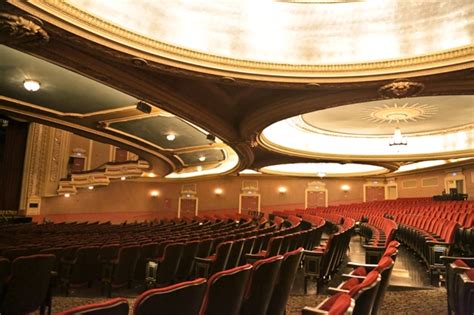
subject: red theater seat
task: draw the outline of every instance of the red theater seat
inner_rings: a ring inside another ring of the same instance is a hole
[[[206,279],[202,278],[199,278],[194,280],[180,283],[166,287],[146,291],[139,296],[135,302],[133,315],[153,315],[157,314],[176,315],[193,315],[198,314],[203,302],[204,295],[206,290]]]
[[[82,314],[93,315],[128,315],[129,310],[129,306],[128,301],[124,298],[115,298],[103,302],[95,303],[81,306],[70,309],[62,312],[56,315],[78,315]]]
[[[305,307],[302,311],[302,315],[315,315],[319,314],[323,315],[348,315],[352,314],[355,306],[355,302],[349,294],[343,293],[338,293],[328,298],[315,307]]]

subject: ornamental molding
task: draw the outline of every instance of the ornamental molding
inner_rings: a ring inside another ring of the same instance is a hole
[[[384,85],[379,88],[378,92],[382,97],[389,98],[403,98],[412,97],[417,95],[422,92],[425,87],[423,83],[405,80],[398,80],[391,83]]]
[[[14,15],[6,13],[0,13],[0,43],[9,44],[39,44],[48,42],[50,38],[47,32],[42,27],[42,22],[33,16],[26,17]]]
[[[79,9],[64,1],[44,0],[33,0],[26,2],[10,1],[10,3],[19,8],[37,16],[61,29],[85,39],[85,41],[94,42],[114,51],[116,56],[120,52],[129,55],[129,60],[137,66],[149,66],[169,69],[174,68],[181,69],[175,71],[194,71],[214,76],[248,80],[263,80],[277,82],[308,83],[308,79],[315,78],[322,78],[320,82],[355,81],[363,81],[398,76],[402,73],[412,73],[416,72],[431,73],[440,73],[455,69],[472,67],[474,52],[474,45],[469,45],[449,50],[407,58],[369,62],[341,64],[293,64],[262,62],[224,57],[196,51],[158,41],[127,30]]]

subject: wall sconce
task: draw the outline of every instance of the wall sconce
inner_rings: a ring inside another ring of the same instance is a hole
[[[349,191],[350,191],[350,186],[346,184],[345,184],[341,186],[341,190],[346,193]]]
[[[285,186],[281,186],[278,188],[278,192],[281,194],[283,194],[287,192],[287,188]]]
[[[65,193],[64,196],[65,198],[69,198],[70,196],[70,194],[69,193]]]
[[[159,196],[159,191],[155,190],[153,190],[153,192],[152,190],[150,194],[151,196],[151,197],[155,198]]]
[[[89,190],[93,190],[94,188],[95,187],[91,185],[89,186],[88,187]]]
[[[220,196],[223,192],[224,191],[220,188],[216,188],[214,191],[215,195]]]

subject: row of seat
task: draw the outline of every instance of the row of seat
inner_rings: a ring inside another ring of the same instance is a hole
[[[376,315],[380,310],[386,290],[388,286],[393,268],[398,252],[397,248],[399,243],[393,240],[387,248],[377,264],[361,264],[349,263],[348,266],[354,268],[349,274],[343,274],[344,281],[335,288],[329,288],[328,290],[333,296],[325,300],[316,307],[305,307],[303,310],[303,315],[320,314],[351,314]]]
[[[315,278],[317,282],[317,291],[319,291],[323,284],[329,280],[331,276],[335,273],[341,264],[346,253],[349,247],[350,240],[355,228],[355,221],[347,217],[343,224],[338,227],[338,231],[330,235],[326,243],[322,244],[311,249],[306,249],[304,253],[304,288],[306,294],[307,286],[307,281],[310,279]]]
[[[390,219],[382,217],[373,216],[367,219],[367,222],[361,222],[358,228],[358,232],[365,238],[365,244],[363,244],[365,251],[366,263],[376,263],[381,257],[381,255],[391,241],[394,240],[398,227],[396,222]]]
[[[180,283],[162,288],[145,291],[136,299],[133,309],[133,314],[140,315],[165,314],[170,315],[206,315],[222,314],[237,315],[284,315],[286,304],[302,255],[303,248],[299,248],[288,253],[259,260],[252,265],[248,264],[216,273],[207,280],[202,278]],[[62,312],[61,315],[84,314],[113,314],[117,315],[128,314],[129,308],[127,300],[120,298],[101,303],[82,306]]]
[[[461,257],[443,256],[442,259],[446,266],[446,279],[445,283],[447,291],[448,314],[452,314],[452,313],[461,315],[466,314],[474,314],[474,257]]]

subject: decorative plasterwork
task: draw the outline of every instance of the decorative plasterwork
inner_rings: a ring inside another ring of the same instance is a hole
[[[424,88],[424,84],[417,82],[410,81],[406,80],[400,80],[385,85],[381,87],[378,92],[382,96],[386,98],[402,98],[415,96],[421,92]]]
[[[368,62],[341,64],[290,64],[244,60],[214,55],[167,44],[127,30],[82,11],[66,2],[60,1],[42,1],[34,0],[27,2],[10,1],[13,5],[57,26],[89,40],[129,55],[132,60],[140,60],[139,65],[145,65],[155,63],[163,64],[174,67],[225,77],[274,81],[308,83],[309,78],[321,78],[322,82],[336,81],[340,80],[349,81],[371,80],[375,78],[393,78],[398,76],[402,73],[438,73],[458,69],[471,67],[474,53],[474,45],[469,45],[413,57]]]
[[[42,27],[41,21],[31,16],[28,18],[5,13],[0,13],[0,43],[17,44],[41,44],[49,41],[49,35]]]
[[[371,122],[380,123],[386,123],[399,122],[401,121],[406,122],[410,121],[414,122],[425,119],[434,115],[438,110],[436,106],[424,104],[419,104],[417,103],[409,105],[409,103],[405,103],[399,106],[396,102],[393,106],[385,105],[382,107],[377,107],[367,115],[367,116],[363,118]]]

